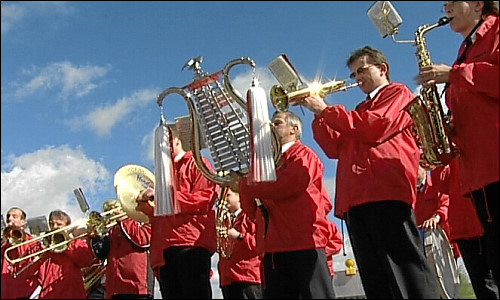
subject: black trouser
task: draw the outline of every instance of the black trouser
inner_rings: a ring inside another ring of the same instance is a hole
[[[466,239],[460,239],[456,241],[458,245],[473,288],[477,299],[498,299],[499,297],[498,286],[494,279],[492,271],[487,261],[486,254],[484,251],[484,241],[483,237],[476,237],[478,238]]]
[[[400,201],[382,201],[363,204],[350,209],[347,220],[348,231],[364,289],[367,298],[418,298],[435,299],[440,298],[436,278],[427,262],[424,252],[423,240],[417,228],[413,212],[410,206]]]
[[[161,292],[164,299],[195,298],[212,299],[212,290],[209,275],[211,267],[211,257],[213,253],[204,248],[198,247],[171,247],[163,251],[165,263],[159,270],[158,274]]]
[[[232,282],[230,285],[222,287],[221,288],[224,299],[263,299],[263,292],[260,284],[256,284],[241,282]]]
[[[492,269],[496,284],[498,285],[499,267],[499,263],[498,259],[499,255],[499,245],[498,241],[499,237],[499,232],[498,213],[499,209],[498,204],[500,195],[499,191],[500,183],[497,182],[486,186],[482,189],[478,190],[472,192],[477,214],[484,229],[483,239],[484,238],[484,247],[483,251],[485,251],[489,267]]]
[[[263,278],[264,282],[264,298],[269,299],[273,299],[277,298],[284,299],[332,299],[335,297],[333,289],[333,282],[329,273],[324,249],[311,249],[298,251],[271,253],[266,253],[263,260],[264,268]]]

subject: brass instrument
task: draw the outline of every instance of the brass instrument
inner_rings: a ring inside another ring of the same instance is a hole
[[[26,235],[24,231],[21,227],[12,225],[7,227],[3,229],[2,236],[3,241],[7,242],[11,245],[16,245],[20,244],[26,240]]]
[[[232,222],[231,213],[228,208],[228,203],[226,199],[226,195],[229,188],[223,187],[220,191],[219,198],[216,205],[216,226],[217,248],[217,252],[224,258],[230,258],[232,254],[233,246],[233,240],[229,238],[227,233],[228,229],[232,228]]]
[[[457,154],[457,150],[454,145],[450,140],[448,134],[450,130],[449,118],[444,113],[440,98],[435,84],[431,86],[422,88],[419,95],[406,107],[412,118],[415,128],[414,135],[422,151],[420,162],[421,166],[428,169],[435,166],[440,166],[448,164]],[[427,49],[424,34],[437,27],[448,24],[452,19],[447,17],[442,17],[435,24],[419,26],[415,34],[415,44],[417,48],[416,55],[419,69],[432,64],[429,51]]]
[[[107,260],[99,260],[98,263],[95,263],[88,267],[82,270],[83,275],[84,279],[84,287],[87,292],[89,292],[92,287],[98,282],[99,282],[104,275],[105,275],[107,262],[105,261]]]
[[[420,165],[427,169],[437,166],[446,165],[458,154],[458,150],[450,140],[448,135],[450,131],[450,121],[444,113],[436,85],[421,88],[420,94],[407,105],[406,109],[413,119],[414,127],[412,132],[421,150]],[[398,33],[398,26],[402,23],[402,19],[389,1],[376,1],[369,9],[367,14],[371,21],[376,26],[383,38],[390,35],[395,43],[412,43],[416,48],[416,54],[419,69],[432,64],[429,51],[427,50],[426,41],[423,35],[435,28],[448,24],[452,18],[444,17],[440,18],[436,23],[419,26],[416,31],[414,40],[406,40],[400,41],[396,40],[394,36]]]
[[[202,56],[192,59],[185,64],[183,68],[192,69],[195,75],[192,82],[181,88],[171,87],[161,92],[157,98],[157,103],[163,111],[163,101],[169,94],[179,94],[184,98],[187,104],[191,118],[191,145],[183,145],[190,148],[197,166],[201,173],[209,180],[223,187],[229,186],[233,180],[230,174],[230,170],[244,176],[248,174],[250,165],[250,132],[248,124],[247,102],[234,89],[229,79],[229,73],[232,67],[241,64],[249,65],[255,74],[255,63],[251,58],[245,57],[236,58],[228,62],[223,69],[211,74],[201,71]],[[216,173],[210,171],[203,162],[201,151],[203,144],[207,144]],[[279,140],[274,130],[272,130],[273,137],[274,161],[278,161],[281,154]]]
[[[135,209],[137,205],[136,200],[141,192],[149,187],[154,187],[155,183],[155,175],[149,170],[141,166],[133,164],[128,164],[121,167],[115,172],[113,182],[120,205],[123,210],[129,217],[138,222],[145,223],[149,223],[149,217],[142,212]]]
[[[287,91],[283,87],[279,85],[275,85],[271,88],[270,93],[271,100],[272,104],[278,111],[283,112],[288,111],[289,104],[296,100],[302,99],[311,95],[318,95],[323,98],[328,94],[335,93],[341,91],[346,91],[347,89],[355,87],[359,85],[358,83],[346,84],[346,80],[332,80],[323,84],[315,82],[309,85],[305,88],[299,89],[294,89]]]
[[[7,262],[12,265],[16,264],[28,259],[34,258],[27,266],[17,273],[17,275],[40,258],[40,256],[46,252],[51,251],[56,253],[60,253],[65,251],[72,240],[83,238],[93,233],[99,236],[106,234],[107,229],[115,225],[118,220],[127,214],[121,210],[121,207],[115,207],[102,213],[92,211],[87,218],[81,219],[67,226],[49,232],[21,243],[12,246],[6,249],[4,255]],[[42,249],[38,251],[14,259],[9,256],[10,252],[22,246],[41,242]],[[70,237],[70,233],[75,229],[86,225],[87,231],[77,236]]]

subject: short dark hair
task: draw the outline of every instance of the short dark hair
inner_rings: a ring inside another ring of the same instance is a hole
[[[346,62],[347,67],[350,67],[354,62],[354,61],[363,56],[368,56],[373,64],[378,65],[382,64],[383,63],[387,66],[387,70],[386,75],[388,81],[390,81],[389,72],[389,64],[387,59],[383,53],[379,50],[368,45],[361,48],[359,48],[352,52]]]
[[[49,221],[54,217],[58,218],[62,218],[66,219],[66,225],[70,225],[71,223],[71,219],[69,215],[63,211],[61,210],[53,210],[55,211],[51,211],[49,215]]]
[[[498,1],[484,1],[484,4],[482,13],[482,17],[484,17],[489,14],[495,14],[493,15],[499,16],[499,6],[497,2]]]

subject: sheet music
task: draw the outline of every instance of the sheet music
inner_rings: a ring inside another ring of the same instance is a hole
[[[285,54],[282,54],[274,59],[267,65],[269,69],[273,74],[282,87],[287,91],[293,91],[297,89],[302,83],[302,82],[298,74],[288,59]]]

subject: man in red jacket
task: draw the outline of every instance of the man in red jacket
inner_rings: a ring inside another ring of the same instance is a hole
[[[232,255],[227,258],[219,256],[218,268],[220,285],[224,299],[262,299],[261,278],[260,272],[261,260],[257,251],[256,234],[256,225],[241,208],[239,194],[231,190],[227,190],[226,199],[228,203],[228,209],[233,217],[232,226],[227,233],[233,244]]]
[[[332,209],[332,205],[323,182],[323,165],[318,156],[309,148],[301,143],[302,123],[299,117],[292,112],[275,112],[272,121],[277,130],[282,148],[282,156],[276,169],[277,180],[273,182],[250,182],[246,177],[241,179],[233,188],[239,191],[243,209],[248,208],[249,214],[256,215],[257,208],[255,198],[260,199],[268,213],[267,233],[265,232],[263,265],[264,291],[264,298],[334,298],[333,286],[327,264],[325,250],[329,235],[329,221],[325,215]]]
[[[36,290],[36,285],[31,281],[25,278],[14,278],[12,275],[22,269],[30,260],[25,261],[15,265],[10,265],[6,260],[4,256],[6,249],[12,246],[11,241],[6,237],[2,236],[1,253],[1,299],[28,298]],[[8,210],[6,215],[7,219],[7,225],[2,235],[6,235],[9,230],[13,229],[23,231],[25,236],[25,240],[29,240],[32,238],[30,234],[24,231],[26,223],[26,213],[21,209],[17,207],[13,207]],[[38,243],[31,243],[20,247],[16,250],[9,251],[9,257],[13,259],[24,256],[40,248]]]
[[[54,252],[55,250],[43,253],[37,263],[33,264],[22,276],[34,280],[35,284],[41,287],[38,299],[85,299],[87,295],[84,285],[81,269],[89,266],[95,258],[91,248],[88,244],[88,240],[76,239],[72,239],[67,246],[66,250],[59,252]],[[71,225],[71,219],[69,215],[60,210],[54,210],[49,215],[49,225],[52,231]]]
[[[180,207],[180,213],[168,216],[154,216],[152,202],[154,198],[154,188],[145,189],[137,198],[138,205],[136,209],[145,213],[150,218],[151,230],[150,263],[160,283],[160,288],[163,298],[171,299],[184,298],[199,298],[212,299],[212,292],[209,275],[211,270],[211,257],[216,250],[215,213],[214,205],[217,198],[217,186],[204,177],[197,167],[191,151],[185,152],[177,129],[172,126],[174,166],[176,177],[176,192],[174,196],[176,202]],[[209,162],[204,159],[207,168],[211,168]]]
[[[124,216],[110,230],[109,235],[101,239],[97,238],[93,238],[93,247],[97,257],[102,260],[107,259],[105,287],[106,298],[147,299],[153,297],[153,291],[154,279],[151,268],[149,264],[149,250],[151,235],[151,226],[148,224],[144,224]]]
[[[447,83],[446,96],[446,104],[451,113],[453,128],[452,138],[459,150],[458,164],[460,193],[473,199],[478,217],[484,229],[485,249],[491,267],[498,284],[499,222],[498,218],[500,193],[499,172],[499,10],[497,1],[444,1],[444,12],[452,19],[449,25],[452,30],[462,35],[464,39],[458,51],[458,58],[452,66],[441,64],[430,65],[421,69],[416,79],[418,83],[425,85],[437,83]]]
[[[411,132],[412,120],[405,108],[414,97],[409,89],[401,83],[391,83],[389,79],[389,65],[384,55],[369,45],[354,51],[348,59],[347,65],[351,71],[351,78],[355,79],[361,89],[368,97],[353,110],[348,111],[341,105],[328,106],[319,95],[312,95],[296,101],[316,114],[312,126],[315,139],[329,158],[338,159],[335,207],[335,215],[346,221],[365,292],[368,298],[439,298],[438,289],[431,270],[425,258],[422,239],[417,229],[412,209],[416,200],[416,179],[419,160],[419,150]]]

